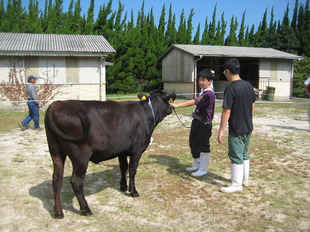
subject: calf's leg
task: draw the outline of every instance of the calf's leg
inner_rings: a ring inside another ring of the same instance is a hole
[[[51,155],[53,162],[54,169],[52,177],[53,181],[54,201],[54,216],[59,219],[64,217],[60,197],[60,193],[63,181],[64,165],[66,157],[65,155],[55,155],[55,151],[51,150]]]
[[[132,155],[130,156],[129,171],[129,191],[131,196],[134,197],[138,197],[139,195],[139,194],[136,189],[135,184],[135,177],[137,169],[137,168],[141,155]]]
[[[120,169],[121,173],[120,188],[121,191],[123,192],[127,191],[127,183],[126,176],[128,168],[128,164],[127,157],[125,156],[120,156],[118,157],[119,161]]]
[[[80,210],[81,210],[83,215],[88,216],[88,215],[92,215],[92,213],[85,198],[83,186],[84,180],[86,173],[88,165],[88,161],[77,160],[74,162],[72,162],[73,166],[73,172],[70,181],[71,185],[78,200],[80,206]]]

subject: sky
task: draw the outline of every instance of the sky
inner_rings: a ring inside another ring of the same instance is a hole
[[[156,26],[158,24],[163,5],[165,5],[166,11],[166,22],[168,19],[170,3],[172,6],[172,12],[175,13],[178,27],[178,23],[182,10],[184,9],[186,20],[188,17],[192,7],[195,13],[193,17],[194,34],[199,23],[202,31],[204,29],[206,17],[209,23],[211,21],[215,6],[217,6],[217,13],[216,17],[219,21],[223,12],[227,23],[227,29],[229,29],[230,23],[232,16],[236,17],[240,26],[243,14],[246,11],[245,21],[246,25],[250,27],[254,24],[256,30],[262,20],[265,10],[267,9],[268,23],[270,20],[272,6],[274,9],[274,19],[282,21],[287,6],[289,3],[289,10],[290,21],[292,17],[295,4],[295,0],[144,0],[144,11],[146,15],[153,9]],[[143,0],[121,0],[121,2],[124,6],[124,12],[127,12],[127,19],[130,19],[131,11],[133,10],[135,17],[135,21],[137,18],[137,13],[141,8]],[[109,2],[108,0],[95,0],[95,18],[97,17],[100,6]],[[81,0],[82,14],[86,14],[90,4],[90,0]],[[67,12],[69,4],[71,0],[63,0],[63,11]],[[112,8],[116,11],[118,8],[118,4],[119,0],[113,0]],[[44,9],[45,0],[39,0],[39,8]],[[22,0],[23,6],[27,9],[30,0]],[[299,3],[306,5],[306,0],[299,0]],[[7,0],[5,0],[5,7],[7,3]]]

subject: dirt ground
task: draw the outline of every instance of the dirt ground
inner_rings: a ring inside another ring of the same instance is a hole
[[[90,164],[85,185],[86,197],[94,215],[87,217],[81,216],[78,204],[70,187],[69,181],[71,169],[69,160],[66,164],[65,178],[62,193],[62,199],[65,216],[62,220],[53,219],[53,198],[51,177],[53,169],[47,146],[45,131],[38,132],[33,130],[22,131],[18,128],[8,133],[1,133],[0,145],[0,231],[293,231],[310,231],[310,182],[310,135],[307,115],[300,115],[296,118],[274,115],[267,118],[256,116],[254,120],[255,129],[254,136],[272,141],[278,147],[269,149],[289,149],[291,158],[271,155],[265,160],[259,156],[259,146],[253,155],[253,168],[251,172],[251,187],[235,195],[226,195],[218,191],[219,187],[229,184],[230,174],[228,159],[225,155],[212,161],[208,177],[192,178],[184,169],[191,163],[186,136],[188,131],[181,126],[174,115],[169,115],[154,132],[154,143],[148,148],[140,162],[136,183],[141,196],[133,199],[118,191],[119,173],[117,159],[98,165]],[[161,138],[161,132],[169,132],[172,143],[167,143],[167,138]],[[191,120],[189,116],[180,115],[181,120],[189,126]],[[226,149],[214,144],[216,153],[222,153]],[[218,122],[214,127],[213,138],[217,136]],[[173,156],[175,149],[180,149],[180,157]],[[179,134],[184,134],[184,141],[176,138]],[[220,114],[216,113],[214,121],[219,122]],[[281,200],[281,196],[286,199],[284,204]],[[286,178],[284,173],[291,173]],[[299,177],[291,181],[294,176]],[[106,175],[107,179],[101,177]],[[173,147],[174,143],[178,148]]]

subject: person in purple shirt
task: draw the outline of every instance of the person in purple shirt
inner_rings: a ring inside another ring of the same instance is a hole
[[[192,155],[194,162],[193,166],[186,169],[188,171],[194,172],[190,175],[198,177],[202,176],[207,174],[208,170],[209,162],[211,154],[210,147],[210,138],[212,134],[212,122],[214,114],[215,98],[215,94],[212,87],[212,84],[215,72],[209,69],[203,69],[199,74],[199,85],[201,89],[200,95],[191,100],[179,103],[171,103],[170,105],[175,108],[182,107],[196,106],[192,114],[193,118],[189,138],[189,143]]]

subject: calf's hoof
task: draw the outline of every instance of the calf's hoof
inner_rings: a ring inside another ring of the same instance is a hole
[[[92,215],[92,213],[90,209],[86,210],[82,210],[82,215],[84,216],[88,216]]]
[[[122,192],[126,192],[127,190],[127,186],[120,186],[121,193]]]
[[[133,197],[139,197],[140,196],[138,192],[133,192],[135,193],[130,193],[130,196]]]
[[[59,213],[54,212],[56,213],[54,213],[54,218],[57,219],[63,219],[64,217],[64,216],[63,212]]]

